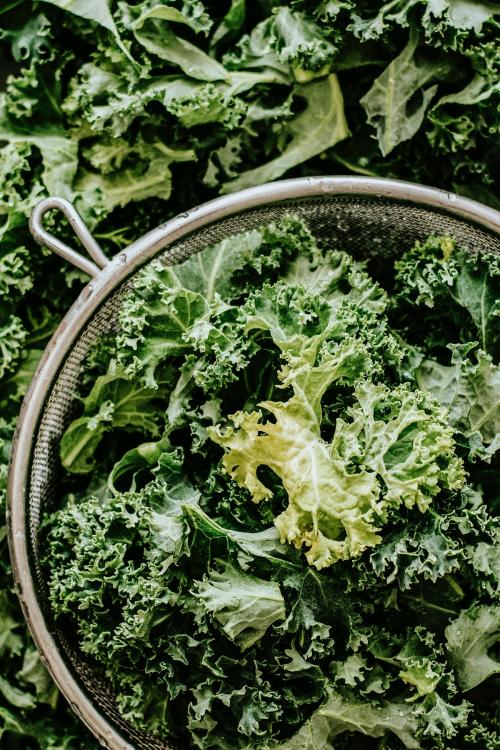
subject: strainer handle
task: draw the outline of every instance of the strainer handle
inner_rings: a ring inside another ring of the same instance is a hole
[[[51,197],[43,200],[35,207],[31,215],[29,225],[31,233],[38,244],[45,246],[86,273],[91,277],[97,276],[101,270],[107,266],[109,261],[101,248],[72,204],[63,198]],[[64,214],[74,232],[92,259],[88,259],[46,230],[43,225],[43,220],[46,213],[54,209],[59,210]]]

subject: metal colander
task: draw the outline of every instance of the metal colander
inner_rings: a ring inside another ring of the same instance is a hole
[[[36,208],[30,224],[35,239],[69,260],[93,277],[60,325],[49,344],[23,404],[20,421],[15,439],[9,478],[9,540],[17,590],[31,632],[51,674],[73,708],[104,746],[114,750],[166,750],[171,747],[165,741],[132,727],[119,714],[110,687],[93,664],[77,648],[71,634],[61,632],[51,614],[46,583],[40,565],[38,527],[43,512],[56,506],[59,472],[58,443],[72,415],[82,364],[96,339],[117,327],[117,309],[140,269],[157,256],[166,264],[173,264],[230,235],[279,219],[291,211],[303,217],[314,234],[332,247],[347,250],[357,258],[370,258],[376,270],[420,239],[436,234],[453,236],[461,246],[480,252],[500,252],[500,213],[475,202],[442,191],[398,181],[352,177],[322,177],[277,182],[217,199],[175,218],[145,235],[109,262],[71,205],[61,199],[48,199]],[[42,229],[43,214],[54,207],[64,212],[93,263]]]

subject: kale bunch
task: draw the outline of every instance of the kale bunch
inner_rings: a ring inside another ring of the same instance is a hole
[[[312,235],[304,221],[290,214],[277,222],[227,238],[173,267],[154,260],[139,275],[119,310],[118,335],[104,338],[87,361],[80,413],[68,427],[60,444],[65,493],[59,509],[45,517],[42,539],[52,608],[59,622],[116,692],[119,710],[130,723],[188,747],[269,749],[363,747],[375,737],[379,748],[467,748],[470,737],[491,733],[499,716],[488,709],[500,669],[495,649],[500,636],[498,488],[500,378],[495,321],[499,312],[499,255],[474,256],[447,238],[432,238],[406,251],[378,282],[364,264]]]

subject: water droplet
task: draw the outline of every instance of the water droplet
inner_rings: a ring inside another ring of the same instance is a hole
[[[337,227],[340,231],[345,232],[349,230],[349,224],[345,220],[339,219],[337,222]]]
[[[448,193],[447,196],[448,200],[451,202],[456,202],[457,198],[456,194],[452,193]]]
[[[120,253],[118,257],[119,262],[122,263],[126,263],[127,261],[127,257],[126,253]]]
[[[189,214],[188,212],[184,212],[180,214],[179,213],[179,218],[188,218]]]

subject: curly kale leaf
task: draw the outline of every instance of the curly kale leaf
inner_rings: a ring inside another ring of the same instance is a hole
[[[158,57],[174,66],[178,66],[186,76],[203,81],[223,81],[228,78],[228,73],[218,61],[208,55],[201,49],[179,34],[179,27],[172,27],[166,22],[171,21],[189,24],[189,20],[177,9],[170,9],[159,6],[143,13],[132,25],[133,33],[137,41],[151,54]]]
[[[396,272],[396,289],[395,314],[402,313],[404,322],[408,320],[407,316],[418,314],[436,330],[424,334],[427,348],[431,351],[438,346],[442,347],[452,343],[478,341],[481,348],[497,362],[500,356],[500,344],[498,320],[500,315],[500,256],[492,253],[474,254],[458,247],[451,238],[431,238],[423,243],[418,243],[395,263]],[[422,325],[422,332],[426,331],[427,325]],[[446,341],[442,335],[446,330]]]
[[[500,525],[491,521],[491,531],[492,539],[487,541],[482,541],[474,545],[468,546],[465,551],[468,560],[474,571],[480,574],[478,578],[478,588],[480,592],[485,593],[493,598],[497,597],[500,593]]]
[[[283,137],[288,141],[279,156],[256,167],[242,172],[239,176],[224,185],[223,192],[231,192],[276,179],[292,168],[334,146],[348,136],[348,128],[344,112],[344,103],[337,76],[333,73],[327,77],[297,86],[294,92],[299,98],[305,100],[306,107],[284,125]]]
[[[394,733],[407,749],[413,750],[419,747],[419,743],[415,735],[418,723],[411,706],[403,702],[399,703],[386,701],[378,705],[372,703],[346,699],[334,690],[330,690],[327,701],[292,738],[276,746],[276,750],[312,750],[316,748],[333,746],[334,738],[343,732],[354,731],[373,737],[383,737],[388,731]]]
[[[60,455],[63,466],[69,471],[75,473],[89,473],[95,466],[95,455],[105,434],[114,430],[125,430],[158,437],[160,415],[158,404],[168,383],[160,383],[160,387],[150,388],[140,386],[119,368],[97,378],[91,391],[83,401],[83,415],[72,421],[62,437],[60,445]]]
[[[283,669],[272,654],[267,665],[256,666],[256,651],[262,638],[280,638],[271,625],[285,619],[285,606],[279,584],[269,579],[269,571],[263,568],[260,577],[237,567],[241,551],[246,565],[260,565],[277,545],[276,535],[243,533],[223,528],[205,515],[197,505],[201,494],[186,482],[180,454],[169,454],[160,462],[157,479],[140,493],[127,493],[102,500],[90,497],[77,504],[71,501],[47,525],[53,604],[59,618],[79,616],[79,634],[83,650],[99,661],[118,694],[118,704],[123,715],[136,726],[146,722],[158,735],[179,735],[184,742],[188,732],[209,747],[212,741],[243,749],[248,736],[257,746],[275,724],[279,729],[287,706],[293,707],[296,692],[302,692],[299,684],[290,687],[289,695],[280,697],[271,683]],[[175,709],[186,717],[175,731],[169,712],[163,710],[167,702],[178,700]],[[287,719],[298,726],[304,715],[299,702]],[[232,555],[232,566],[218,564],[218,557]],[[185,560],[190,570],[181,571],[178,561]],[[155,663],[158,652],[167,654],[161,663]],[[250,606],[244,617],[239,603]],[[149,673],[146,680],[136,679],[139,673]],[[216,727],[209,717],[218,717]],[[311,698],[304,699],[304,711]]]
[[[459,493],[454,493],[434,505],[433,512],[417,518],[413,515],[393,519],[393,527],[387,529],[382,542],[370,555],[369,563],[380,580],[389,583],[397,581],[400,591],[407,591],[419,582],[428,581],[436,582],[440,579],[460,571],[459,575],[467,575],[467,565],[471,565],[483,574],[482,580],[477,581],[479,588],[494,593],[499,581],[496,560],[498,552],[497,522],[488,512],[480,495],[466,487]]]
[[[17,316],[11,315],[2,321],[0,328],[0,351],[1,355],[0,370],[0,377],[2,377],[7,373],[11,372],[18,362],[21,356],[23,350],[23,346],[27,337],[27,332],[23,325],[21,320]]]
[[[245,650],[261,639],[267,629],[275,623],[284,620],[286,616],[284,600],[278,583],[264,581],[256,577],[243,574],[227,565],[220,572],[212,571],[207,578],[197,585],[193,593],[196,598],[201,601],[203,606],[219,624],[227,636]]]
[[[493,606],[480,605],[461,612],[458,618],[451,623],[446,630],[447,647],[450,654],[450,658],[456,672],[458,681],[463,691],[468,691],[475,687],[491,676],[500,672],[500,663],[494,654],[493,648],[500,640],[500,606]]]
[[[40,154],[43,166],[41,177],[44,186],[49,194],[63,197],[72,201],[74,197],[73,182],[78,166],[78,143],[76,139],[66,132],[59,123],[43,122],[27,125],[12,121],[6,112],[6,99],[5,94],[0,94],[0,141],[13,145],[35,147]]]
[[[315,251],[316,241],[305,222],[294,215],[288,215],[276,222],[261,226],[246,232],[233,235],[209,247],[178,264],[169,268],[171,286],[179,286],[202,294],[211,303],[217,294],[227,303],[233,297],[240,297],[264,281],[269,281],[285,268],[288,262],[299,254]]]
[[[410,35],[408,43],[399,56],[395,58],[374,82],[371,88],[360,101],[366,113],[368,122],[376,128],[379,147],[384,156],[388,155],[400,142],[411,139],[422,125],[426,110],[437,91],[438,85],[427,85],[443,75],[449,68],[446,59],[416,61],[416,53],[419,39],[416,31]],[[420,94],[420,104],[416,107],[410,108],[410,102],[414,101],[416,94]]]
[[[94,224],[118,207],[124,207],[131,203],[153,197],[166,200],[171,196],[172,182],[171,164],[194,160],[195,156],[194,150],[169,148],[161,141],[148,142],[138,141],[131,146],[126,139],[115,138],[111,143],[107,141],[96,144],[84,151],[86,159],[96,170],[81,169],[74,186],[79,194],[77,205],[79,212],[86,217],[89,223]]]
[[[493,364],[490,356],[479,350],[471,351],[471,345],[449,345],[452,352],[450,367],[443,365],[433,360],[427,359],[422,362],[415,373],[416,380],[420,388],[429,392],[447,409],[451,424],[464,435],[470,446],[471,455],[479,454],[482,458],[489,461],[500,447],[500,366]]]
[[[141,375],[148,387],[154,387],[156,367],[167,357],[188,352],[193,349],[203,353],[205,349],[226,360],[221,363],[228,379],[232,373],[227,366],[236,364],[235,358],[244,341],[235,341],[235,354],[230,356],[231,316],[227,332],[224,321],[229,309],[227,303],[233,295],[244,295],[245,287],[257,284],[264,276],[268,277],[278,273],[290,257],[296,256],[299,247],[315,244],[305,224],[294,217],[286,217],[279,223],[262,227],[225,239],[175,266],[164,265],[159,261],[149,265],[139,276],[135,285],[121,309],[117,356],[128,372]],[[200,378],[204,367],[197,367]]]
[[[303,82],[328,72],[330,60],[335,52],[335,48],[319,25],[302,13],[293,11],[286,6],[277,9],[275,14],[256,26],[250,35],[243,37],[238,44],[238,50],[227,54],[225,59],[229,67],[234,69],[275,67],[284,70],[290,69],[295,80]]]
[[[500,12],[500,6],[494,4],[478,3],[467,0],[460,2],[449,1],[428,3],[423,0],[397,0],[382,4],[376,11],[376,15],[367,17],[354,13],[353,32],[365,39],[380,37],[393,23],[403,27],[413,26],[414,20],[412,13],[422,5],[423,14],[421,18],[421,23],[426,35],[431,36],[438,34],[445,36],[451,33],[453,37],[460,38],[460,31],[473,31],[478,35],[485,24]]]

